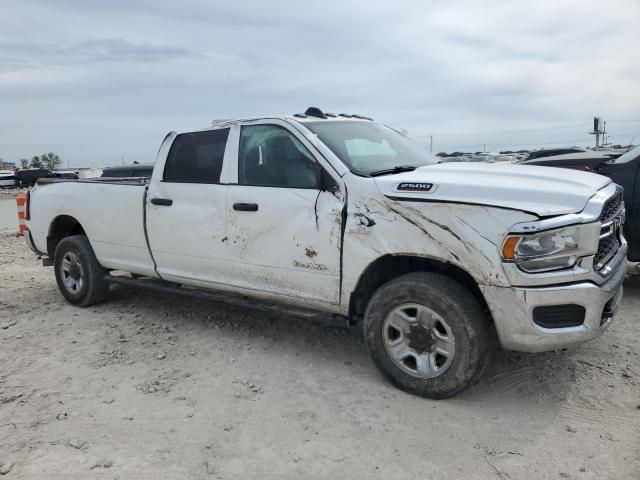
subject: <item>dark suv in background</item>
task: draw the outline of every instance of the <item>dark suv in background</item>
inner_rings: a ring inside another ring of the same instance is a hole
[[[34,185],[39,178],[50,178],[55,176],[50,170],[42,168],[30,168],[28,169],[21,169],[16,171],[15,175],[17,179],[18,185],[23,187],[25,186],[29,187]]]
[[[545,149],[537,150],[530,152],[524,161],[532,160],[545,157],[575,153],[584,152],[585,150],[579,148],[573,147],[568,148],[561,148]]]
[[[629,244],[628,253],[628,260],[640,262],[640,145],[621,155],[615,152],[597,151],[547,157],[532,161],[527,160],[523,163],[527,165],[537,165],[568,168],[592,172],[609,177],[616,183],[624,188],[624,200],[626,212],[626,221],[624,227],[624,234]]]
[[[153,170],[153,164],[133,164],[117,167],[110,167],[104,168],[101,177],[115,178],[138,177],[150,178]]]

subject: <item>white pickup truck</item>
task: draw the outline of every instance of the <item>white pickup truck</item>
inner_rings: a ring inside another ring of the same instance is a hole
[[[506,349],[533,352],[571,347],[599,336],[611,322],[620,300],[625,269],[626,243],[620,228],[625,216],[621,189],[606,177],[578,171],[514,165],[459,163],[437,164],[437,160],[397,131],[358,115],[333,115],[312,107],[303,114],[226,121],[200,131],[170,132],[162,142],[151,178],[63,180],[43,179],[29,193],[26,242],[54,268],[59,289],[69,302],[82,307],[104,300],[111,282],[194,294],[206,292],[232,302],[245,301],[311,316],[319,312],[362,324],[365,340],[374,363],[389,380],[402,389],[431,398],[451,397],[477,379],[487,362],[493,337]]]

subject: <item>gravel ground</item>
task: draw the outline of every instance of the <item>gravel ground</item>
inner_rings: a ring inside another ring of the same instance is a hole
[[[369,361],[358,330],[336,330],[288,317],[278,317],[201,300],[114,287],[106,303],[82,310],[66,304],[58,292],[51,268],[45,268],[12,232],[0,234],[0,477],[55,479],[203,479],[207,478],[314,479],[358,478],[387,479],[422,478],[455,479],[635,479],[640,478],[640,371],[639,338],[640,277],[628,279],[620,316],[603,337],[576,350],[534,355],[497,352],[480,384],[453,399],[435,402],[406,394],[385,383]]]
[[[21,194],[26,192],[29,191],[29,188],[21,188],[15,187],[17,188],[0,188],[0,198],[12,198],[16,197]]]

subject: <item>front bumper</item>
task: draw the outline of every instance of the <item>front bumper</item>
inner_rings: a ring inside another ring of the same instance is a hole
[[[626,262],[622,261],[617,264],[605,283],[600,285],[590,282],[582,282],[558,286],[536,287],[512,287],[480,286],[492,314],[502,347],[509,350],[529,352],[538,352],[559,349],[580,344],[598,337],[612,323],[622,296],[622,284],[626,270]],[[582,306],[586,311],[582,325],[560,328],[543,328],[533,321],[533,310],[537,307],[569,304]]]

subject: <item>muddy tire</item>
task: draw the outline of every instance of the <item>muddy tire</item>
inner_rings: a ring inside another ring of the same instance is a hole
[[[109,284],[103,279],[107,272],[98,262],[91,246],[86,236],[82,235],[65,237],[57,246],[54,257],[54,268],[56,280],[60,291],[68,302],[81,307],[86,307],[102,301],[108,294]]]
[[[447,398],[455,395],[476,381],[482,373],[489,359],[490,347],[489,322],[479,302],[465,287],[448,277],[436,273],[417,272],[401,276],[380,287],[374,294],[367,307],[363,321],[364,336],[369,352],[375,364],[385,377],[400,389],[425,397],[435,399]]]

